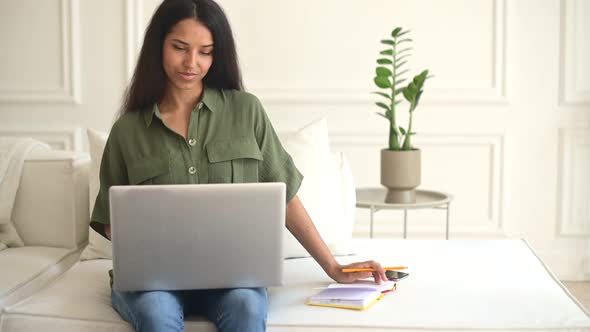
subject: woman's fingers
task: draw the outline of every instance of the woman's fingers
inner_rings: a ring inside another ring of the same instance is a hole
[[[376,272],[372,272],[372,273],[375,283],[380,284],[382,283],[381,277],[379,272],[375,271]]]
[[[354,276],[355,278],[355,280],[368,278],[371,277],[372,273],[373,272],[356,272]]]
[[[384,281],[388,280],[385,274],[385,271],[379,263],[373,260],[368,261],[360,262],[349,264],[346,268],[370,268],[376,271],[371,272],[357,272],[351,273],[349,277],[354,280],[363,279],[368,278],[372,276],[376,283],[380,284]]]
[[[376,283],[380,284],[383,282],[381,281],[386,281],[388,280],[386,276],[385,271],[381,265],[377,262],[373,260],[363,262],[364,265],[375,270],[372,274]]]
[[[384,281],[387,281],[387,278],[385,274],[385,271],[381,265],[377,262],[373,261],[369,261],[369,262],[374,270],[373,275],[374,278],[376,283],[381,284],[383,280]]]

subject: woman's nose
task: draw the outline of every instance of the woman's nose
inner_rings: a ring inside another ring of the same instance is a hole
[[[197,50],[192,50],[188,52],[187,52],[184,58],[184,62],[183,65],[187,68],[192,68],[196,67],[197,59]]]

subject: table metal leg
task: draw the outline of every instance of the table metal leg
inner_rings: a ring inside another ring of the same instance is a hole
[[[373,231],[374,213],[374,208],[372,205],[370,208],[370,238],[373,238]]]
[[[406,239],[407,237],[407,210],[404,209],[404,219],[403,234],[403,238]]]
[[[450,203],[448,203],[447,206],[446,225],[446,240],[450,239],[449,238],[449,217]]]

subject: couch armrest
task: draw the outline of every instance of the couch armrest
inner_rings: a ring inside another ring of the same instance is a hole
[[[69,248],[78,248],[85,244],[88,238],[88,171],[90,163],[90,159],[87,153],[54,150],[54,151],[33,152],[25,161],[13,211],[13,219],[16,228],[26,246],[45,246]]]

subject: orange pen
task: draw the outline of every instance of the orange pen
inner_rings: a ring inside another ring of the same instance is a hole
[[[355,272],[375,272],[376,270],[372,268],[346,268],[342,269],[342,272],[348,273]],[[384,270],[402,270],[407,268],[408,267],[400,266],[396,266],[394,267],[383,267]]]

